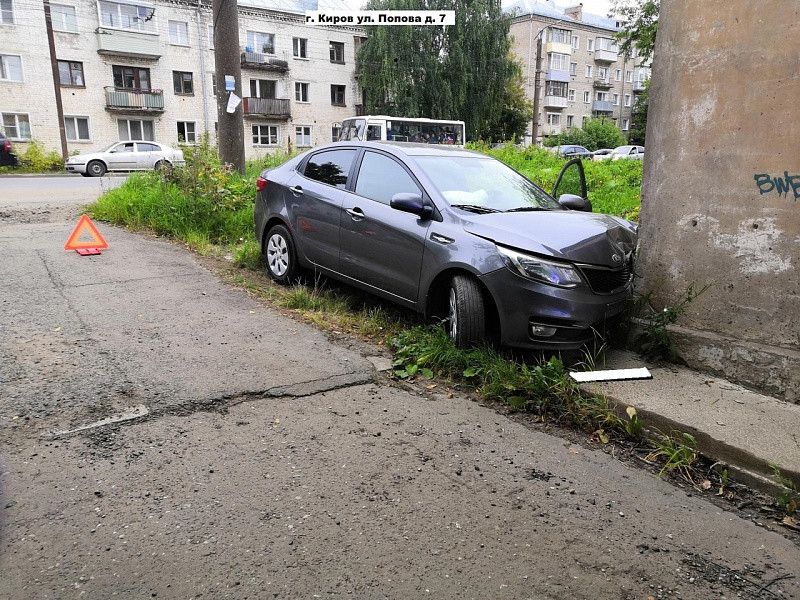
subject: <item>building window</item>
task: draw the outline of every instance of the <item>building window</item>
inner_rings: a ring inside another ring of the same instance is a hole
[[[334,142],[338,141],[341,134],[341,130],[342,128],[340,123],[333,123],[331,129],[331,141]]]
[[[15,113],[2,113],[2,121],[5,134],[8,138],[16,140],[27,140],[31,139],[31,132],[29,118],[27,114]]]
[[[590,52],[594,50],[594,41],[596,41],[592,38],[587,38],[587,51],[591,51]]]
[[[624,118],[623,120],[622,118],[622,130],[626,131],[629,130],[630,121],[628,118]]]
[[[23,82],[22,64],[21,57],[16,55],[10,55],[0,54],[0,80],[9,81]]]
[[[295,58],[299,58],[303,59],[307,58],[307,39],[301,38],[293,38],[293,55]]]
[[[157,33],[155,18],[155,8],[150,6],[143,6],[132,3],[122,3],[112,2],[105,0],[100,0],[99,4],[100,10],[100,26],[134,30],[149,33]]]
[[[340,42],[335,42],[331,41],[329,44],[330,56],[330,62],[334,63],[343,64],[345,63],[344,58],[344,43]]]
[[[247,51],[265,54],[275,54],[274,35],[265,33],[251,31],[247,31],[246,35]]]
[[[632,83],[633,81],[633,75],[632,71],[628,70],[626,70],[626,82]]]
[[[558,113],[547,113],[547,125],[553,126],[560,127],[561,121],[561,115]]]
[[[273,80],[257,79],[250,79],[250,96],[254,98],[275,99],[276,97],[277,82]]]
[[[295,143],[297,147],[311,147],[311,126],[295,126]]]
[[[56,31],[78,33],[77,17],[76,12],[76,8],[73,6],[57,4],[51,4],[51,17],[53,29]]]
[[[85,83],[83,69],[83,64],[79,62],[58,60],[58,65],[60,84],[67,87],[85,87]]]
[[[601,80],[606,81],[608,80],[608,69],[605,67],[598,67],[597,77]]]
[[[631,95],[629,94],[625,94],[624,97],[624,103],[625,107],[630,107],[631,105]]]
[[[331,85],[331,104],[337,106],[345,106],[345,92],[346,86],[342,85]]]
[[[588,91],[584,91],[584,93],[583,97],[584,103],[590,103],[590,92]]]
[[[570,44],[572,36],[570,30],[561,29],[553,27],[548,27],[548,41],[553,42],[565,44]]]
[[[548,81],[546,84],[546,90],[545,95],[563,98],[567,97],[568,88],[568,84],[565,82]]]
[[[573,50],[578,50],[579,48],[579,36],[572,36],[572,46]]]
[[[154,130],[154,120],[126,119],[118,119],[118,133],[120,141],[140,140],[149,141],[155,141]]]
[[[620,69],[616,69],[615,72],[615,81],[619,82],[622,78],[622,70]]]
[[[89,118],[84,116],[64,116],[66,135],[68,141],[90,141]]]
[[[212,25],[208,25],[208,47],[213,50],[215,48],[214,41],[214,26]]]
[[[612,97],[613,99],[613,105],[618,106],[619,104],[619,94],[614,93]]]
[[[570,63],[570,71],[569,71],[571,76],[576,76],[577,74],[577,63]]]
[[[596,101],[608,102],[608,93],[606,92],[596,92]]]
[[[309,83],[295,82],[295,100],[298,102],[309,102]]]
[[[548,56],[548,67],[552,70],[567,71],[569,67],[569,55],[556,53],[549,53]]]
[[[279,141],[279,127],[275,125],[252,125],[251,129],[252,133],[252,143],[256,146],[278,145]]]
[[[115,88],[123,90],[127,89],[141,91],[150,91],[150,76],[149,69],[143,68],[112,65],[114,84]]]
[[[14,25],[14,18],[13,11],[12,0],[0,0],[0,24],[9,25]]]
[[[591,65],[586,65],[585,68],[585,75],[587,78],[591,78],[593,74],[593,66]]]
[[[617,53],[617,47],[616,43],[613,39],[609,38],[604,38],[600,37],[602,38],[597,38],[597,49]]]
[[[573,127],[574,125],[574,115],[567,115],[566,120],[566,126],[568,129]]]
[[[574,89],[569,89],[568,92],[568,101],[573,102],[575,101],[576,97],[576,90]]]
[[[177,121],[177,128],[178,142],[183,143],[192,144],[196,143],[196,135],[195,122],[189,122]]]
[[[173,71],[173,85],[175,94],[186,95],[193,95],[193,74],[190,72],[183,72]]]
[[[188,22],[176,21],[169,20],[169,40],[170,44],[188,46],[189,44]]]
[[[217,87],[216,74],[212,72],[211,77],[212,95],[217,97]]]

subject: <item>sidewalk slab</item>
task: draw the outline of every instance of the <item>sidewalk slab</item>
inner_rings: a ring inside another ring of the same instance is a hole
[[[673,430],[690,433],[697,439],[701,453],[711,459],[725,463],[747,477],[749,484],[764,488],[774,487],[771,464],[777,464],[783,476],[800,482],[800,407],[744,388],[719,377],[701,373],[678,365],[652,366],[631,352],[615,351],[608,354],[604,365],[598,365],[597,369],[626,369],[647,366],[654,377],[650,380],[583,383],[581,388],[587,392],[604,394],[617,404],[622,416],[627,406],[635,407],[647,429],[667,433]]]

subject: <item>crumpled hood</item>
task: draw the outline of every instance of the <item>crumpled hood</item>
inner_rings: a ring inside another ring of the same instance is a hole
[[[614,267],[623,265],[623,256],[635,249],[637,242],[637,226],[623,219],[607,215],[572,211],[543,211],[539,212],[504,213],[463,216],[464,229],[473,234],[511,248],[573,262]],[[616,254],[620,259],[614,260]]]

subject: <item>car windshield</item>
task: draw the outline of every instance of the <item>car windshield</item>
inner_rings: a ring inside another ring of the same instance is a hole
[[[628,154],[633,147],[634,146],[621,146],[621,147],[614,148],[613,153],[618,154]]]
[[[451,206],[462,207],[473,212],[487,213],[500,211],[550,209],[559,210],[563,208],[555,199],[524,177],[503,163],[494,159],[477,156],[416,156],[415,160],[428,176],[445,199]]]

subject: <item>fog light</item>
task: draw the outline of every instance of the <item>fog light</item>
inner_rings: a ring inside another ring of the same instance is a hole
[[[531,335],[537,337],[551,337],[556,333],[557,329],[556,327],[552,327],[541,325],[531,324]]]

